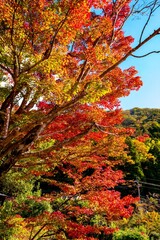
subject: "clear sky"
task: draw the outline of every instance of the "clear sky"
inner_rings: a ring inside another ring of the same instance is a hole
[[[137,58],[129,57],[121,66],[122,68],[126,68],[131,66],[135,66],[138,71],[138,75],[141,76],[142,82],[143,80],[143,85],[139,91],[134,91],[127,97],[121,99],[121,104],[123,109],[130,109],[134,107],[147,108],[160,108],[160,53],[158,54],[153,54],[148,56],[144,58]],[[125,31],[126,35],[131,35],[137,39],[145,21],[145,16],[139,19],[130,20],[125,27]],[[160,50],[160,35],[159,35],[149,43],[140,50],[134,53],[136,55],[142,55],[152,50]],[[144,37],[149,35],[156,29],[160,26],[160,8],[155,14],[147,27]]]

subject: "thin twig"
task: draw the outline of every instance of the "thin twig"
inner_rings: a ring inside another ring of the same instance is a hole
[[[131,56],[131,54],[137,50],[145,44],[150,40],[160,33],[160,27],[158,28],[150,35],[146,38],[140,43],[135,47],[131,49],[128,53],[114,64],[102,72],[99,76],[101,78],[102,78],[107,74],[117,67],[117,66],[123,62],[130,56]]]
[[[135,57],[136,58],[142,58],[148,56],[148,55],[156,53],[156,54],[159,53],[160,53],[160,49],[159,51],[152,51],[143,55],[138,56],[138,55],[131,54],[131,56]]]
[[[149,22],[154,11],[155,6],[157,2],[157,0],[155,0],[153,5],[151,9],[150,8],[150,13],[145,24],[144,25],[142,30],[141,33],[139,40],[139,44],[140,43],[142,42],[142,38],[145,30]]]

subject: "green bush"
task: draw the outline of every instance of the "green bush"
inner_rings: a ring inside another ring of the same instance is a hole
[[[136,230],[120,230],[116,232],[115,232],[113,236],[113,240],[149,240],[148,236],[144,233],[143,232],[139,232]]]

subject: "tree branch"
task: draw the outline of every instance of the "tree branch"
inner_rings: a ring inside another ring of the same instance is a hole
[[[24,153],[22,156],[22,158],[39,157],[42,158],[46,156],[46,154],[47,154],[52,151],[61,149],[64,146],[68,144],[70,144],[85,136],[95,125],[94,123],[91,123],[85,130],[75,136],[68,139],[64,139],[64,140],[60,142],[58,141],[52,146],[48,148],[37,152],[29,153]]]
[[[29,240],[34,240],[39,233],[49,224],[47,223],[45,223],[36,233],[33,237],[30,236]]]
[[[0,68],[1,68],[7,72],[13,77],[13,72],[7,67],[6,67],[2,64],[0,64]]]
[[[6,111],[5,118],[4,126],[4,130],[3,133],[4,131],[3,135],[3,139],[7,138],[8,134],[9,125],[11,112],[11,105],[9,106],[8,107]]]
[[[29,72],[38,65],[49,58],[51,54],[54,43],[57,36],[60,30],[63,26],[67,19],[70,9],[69,8],[66,14],[64,19],[60,21],[59,26],[57,28],[56,33],[55,31],[54,35],[50,41],[50,44],[49,49],[48,47],[44,53],[43,52],[42,58],[31,66],[26,69],[22,70],[19,75],[23,74],[24,73]]]
[[[128,57],[132,55],[132,53],[139,49],[141,47],[154,37],[160,33],[160,28],[159,28],[156,30],[150,35],[135,47],[130,50],[127,54],[114,64],[108,68],[99,75],[100,78],[102,78],[107,74],[114,69],[120,64],[125,61]]]
[[[30,90],[29,86],[26,86],[26,93],[23,97],[22,103],[20,105],[18,109],[15,114],[21,114],[24,110],[27,105],[27,103],[30,97],[31,92],[31,88]]]
[[[142,38],[145,30],[147,26],[154,11],[155,6],[157,2],[157,0],[155,0],[153,5],[151,9],[150,8],[150,13],[145,24],[144,25],[142,30],[141,33],[139,40],[139,44],[140,43],[142,42]]]
[[[131,54],[131,56],[135,57],[136,58],[142,58],[147,56],[151,54],[158,53],[160,53],[160,50],[156,51],[152,51],[143,55],[138,56],[138,55]]]

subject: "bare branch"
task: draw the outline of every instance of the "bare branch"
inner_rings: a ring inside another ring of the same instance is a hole
[[[29,240],[34,240],[39,233],[49,224],[47,223],[45,223],[36,233],[33,237],[30,236]]]
[[[159,51],[152,51],[143,55],[138,56],[138,55],[131,54],[131,56],[135,57],[136,58],[142,58],[148,56],[148,55],[156,53],[156,54],[159,53],[160,53],[160,49]]]
[[[99,77],[102,78],[108,73],[114,69],[120,64],[126,60],[130,55],[131,57],[131,54],[137,50],[145,44],[150,40],[160,33],[160,28],[159,28],[156,30],[150,35],[146,38],[140,43],[135,47],[130,50],[127,54],[114,64],[100,74]]]
[[[14,98],[20,93],[21,89],[16,89],[17,86],[15,84],[14,86],[10,92],[10,93],[6,98],[4,102],[3,102],[1,107],[1,111],[5,111],[8,107],[11,103],[11,109],[13,105]],[[21,88],[23,87],[22,85]]]
[[[85,60],[83,64],[80,72],[79,75],[76,80],[74,84],[70,90],[69,91],[70,94],[73,94],[74,91],[78,85],[82,78],[84,74],[85,68],[87,64],[87,60]]]
[[[109,128],[109,126],[106,126],[100,125],[96,123],[95,124],[95,125],[99,131],[100,131],[107,134],[108,135],[119,135],[117,133],[113,133],[105,130],[107,128]]]
[[[140,14],[139,13],[145,14],[144,13],[145,10],[147,14],[147,11],[151,9],[154,4],[155,6],[155,1],[157,2],[157,0],[153,0],[153,1],[150,2],[150,3],[143,5],[145,4],[141,4],[141,5],[142,6],[138,5],[138,9],[134,9],[136,10],[132,13],[136,14]],[[155,10],[160,7],[159,3],[155,8]],[[140,1],[138,0],[137,0],[138,2]]]
[[[31,91],[31,90],[27,85],[26,87],[26,93],[23,97],[22,103],[21,104],[15,114],[21,114],[24,110],[27,105],[27,103],[30,97]]]
[[[140,0],[136,0],[134,4],[132,5],[134,6],[131,6],[130,12],[126,18],[125,19],[120,28],[121,29],[122,29],[126,22],[129,18],[134,12],[134,10],[139,1]]]
[[[8,135],[9,124],[10,120],[11,110],[11,105],[7,108],[6,113],[4,125],[4,131],[3,138],[5,139]]]
[[[1,68],[7,72],[13,77],[13,72],[7,67],[2,64],[0,64],[0,68]]]
[[[153,5],[151,9],[150,8],[150,13],[145,24],[144,25],[143,30],[142,28],[141,34],[139,39],[139,43],[143,42],[142,41],[142,38],[145,30],[149,22],[154,11],[155,6],[157,2],[157,0],[155,0]]]

